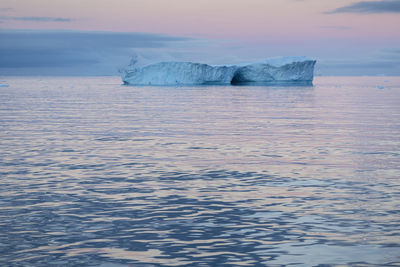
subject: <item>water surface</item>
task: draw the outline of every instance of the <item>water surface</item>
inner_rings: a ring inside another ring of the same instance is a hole
[[[0,77],[0,96],[0,265],[5,266],[320,266],[400,266],[400,77],[317,77],[313,86],[211,86],[189,87],[134,87],[121,85],[119,77]]]

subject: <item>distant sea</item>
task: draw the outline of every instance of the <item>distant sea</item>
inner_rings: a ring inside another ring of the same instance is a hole
[[[123,85],[119,77],[5,77],[0,78],[0,266],[272,266],[400,266],[400,77],[316,77],[313,86],[249,86],[139,87]]]

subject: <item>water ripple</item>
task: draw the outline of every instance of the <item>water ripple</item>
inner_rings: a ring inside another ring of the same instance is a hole
[[[365,78],[364,84],[357,84],[354,78],[321,78],[315,87],[240,87],[140,88],[119,86],[114,77],[109,78],[42,78],[9,78],[10,87],[1,89],[0,120],[0,265],[5,266],[214,266],[398,266],[400,262],[400,189],[399,178],[400,119],[398,78],[393,78],[390,91],[375,90],[370,78]],[[339,88],[330,84],[342,84]]]

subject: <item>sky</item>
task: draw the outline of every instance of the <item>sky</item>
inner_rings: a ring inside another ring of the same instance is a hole
[[[1,0],[0,5],[0,75],[114,75],[130,61],[131,56],[138,55],[146,62],[182,60],[214,64],[229,64],[259,61],[266,57],[287,56],[308,56],[317,59],[316,75],[400,75],[400,0],[355,1],[351,0],[112,0]]]

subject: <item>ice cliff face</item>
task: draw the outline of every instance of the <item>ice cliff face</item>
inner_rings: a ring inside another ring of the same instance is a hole
[[[193,85],[216,84],[241,84],[254,83],[258,84],[279,83],[311,83],[313,79],[313,75],[315,60],[304,57],[287,57],[283,58],[277,58],[265,60],[266,61],[251,64],[228,66],[212,66],[205,64],[186,62],[162,62],[139,67],[131,66],[131,69],[122,71],[122,79],[125,84],[136,85]]]

